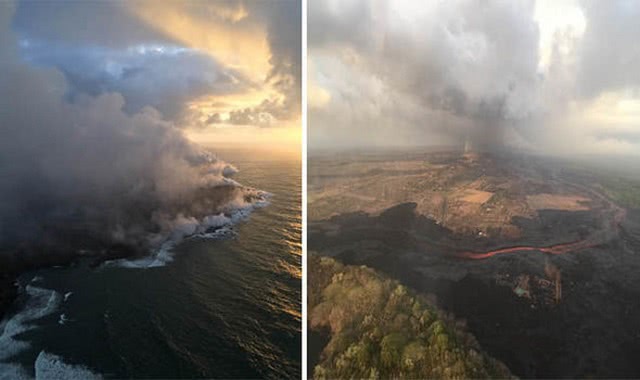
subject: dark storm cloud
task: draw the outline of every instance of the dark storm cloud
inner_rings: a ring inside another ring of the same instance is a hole
[[[423,5],[426,10],[414,3],[416,14],[401,14],[389,4],[381,2],[354,2],[337,11],[335,2],[321,1],[310,4],[310,21],[311,51],[326,52],[332,49],[356,54],[353,65],[380,81],[391,93],[396,92],[416,103],[414,108],[426,118],[433,112],[442,113],[468,120],[471,127],[483,131],[465,131],[458,129],[450,132],[460,135],[469,134],[483,137],[484,142],[489,143],[492,137],[499,139],[501,125],[511,118],[527,117],[528,110],[522,107],[530,88],[536,85],[538,29],[532,18],[533,3],[529,2],[486,2],[474,1],[434,2]],[[423,125],[412,126],[418,130],[430,122],[425,119]],[[432,129],[446,128],[430,125]]]
[[[557,22],[568,22],[570,14],[558,14],[555,2],[462,0],[421,2],[350,1],[344,2],[326,0],[309,2],[310,128],[310,147],[330,145],[334,140],[343,145],[414,144],[421,140],[426,145],[443,142],[454,143],[470,138],[481,146],[491,148],[511,142],[516,135],[518,142],[547,147],[565,139],[579,145],[592,137],[596,122],[579,120],[600,96],[611,91],[637,98],[637,91],[640,86],[640,22],[640,1],[586,1],[579,4],[586,23],[584,34]],[[541,27],[553,28],[551,46],[541,46]],[[552,19],[537,20],[538,7],[551,9]],[[548,65],[541,64],[545,49],[551,49]]]

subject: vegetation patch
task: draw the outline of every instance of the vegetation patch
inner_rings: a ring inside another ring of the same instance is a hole
[[[416,294],[399,283],[384,276],[365,266],[346,266],[330,258],[311,254],[308,263],[309,287],[308,291],[309,313],[309,325],[311,329],[330,329],[330,339],[312,373],[314,378],[372,378],[512,378],[509,370],[500,362],[483,353],[475,338],[464,330],[464,325],[441,312],[424,297]]]

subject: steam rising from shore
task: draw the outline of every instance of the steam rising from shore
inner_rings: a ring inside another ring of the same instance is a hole
[[[10,24],[14,8],[12,3],[0,2],[0,159],[0,247],[8,251],[60,246],[75,248],[73,241],[78,240],[87,245],[122,244],[139,248],[155,247],[187,218],[201,219],[209,215],[229,212],[238,205],[245,205],[264,199],[264,193],[241,186],[229,177],[236,172],[235,168],[189,142],[177,126],[165,120],[159,112],[149,106],[132,115],[123,112],[124,98],[117,93],[80,97],[71,102],[66,98],[68,86],[63,74],[56,70],[36,66],[22,60],[17,51],[17,38],[12,32]]]

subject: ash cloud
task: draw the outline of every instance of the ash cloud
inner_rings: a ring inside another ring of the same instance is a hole
[[[236,169],[199,148],[184,138],[181,130],[152,107],[143,107],[138,112],[125,113],[125,98],[119,93],[105,92],[95,96],[80,94],[71,102],[68,98],[70,86],[62,71],[27,62],[20,53],[18,37],[10,26],[16,7],[10,2],[0,2],[0,125],[0,247],[7,252],[25,252],[42,250],[43,254],[53,254],[57,250],[102,247],[121,243],[143,252],[156,246],[185,218],[201,218],[251,204],[263,195],[258,191],[244,187],[229,178]]]
[[[376,79],[394,95],[409,98],[423,123],[412,128],[433,130],[445,135],[471,136],[478,145],[500,144],[502,131],[508,120],[528,111],[522,108],[522,98],[536,82],[538,30],[530,16],[533,8],[532,3],[518,2],[487,2],[473,1],[433,2],[414,7],[414,11],[393,9],[393,4],[380,2],[358,2],[345,11],[336,10],[336,2],[322,1],[310,5],[310,30],[312,50],[321,56],[333,49],[346,55],[354,54],[353,64]],[[444,123],[433,122],[447,116],[451,119]],[[353,22],[353,33],[346,32]]]
[[[577,150],[593,150],[604,130],[619,128],[593,120],[583,120],[604,93],[627,91],[621,96],[638,102],[640,56],[635,42],[640,36],[637,20],[640,10],[640,4],[633,1],[585,1],[573,4],[586,25],[582,31],[568,15],[554,12],[555,2],[459,0],[427,3],[370,1],[339,2],[328,0],[309,3],[310,149],[332,146],[333,142],[343,146],[410,145],[460,145],[469,138],[478,149],[501,149],[506,146],[542,147],[561,151],[574,144]],[[555,18],[538,17],[539,9],[551,9]],[[551,44],[543,45],[542,34],[551,30]],[[547,50],[551,50],[549,62],[544,64]],[[558,20],[568,25],[555,25]]]

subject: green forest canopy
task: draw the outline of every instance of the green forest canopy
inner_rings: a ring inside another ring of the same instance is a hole
[[[364,266],[345,266],[333,259],[310,254],[308,266],[308,285],[309,325],[311,329],[329,329],[331,338],[323,351],[318,365],[312,370],[315,378],[512,378],[505,365],[483,353],[474,337],[465,331],[462,325],[438,310],[423,297],[417,295],[396,281],[390,279]]]

